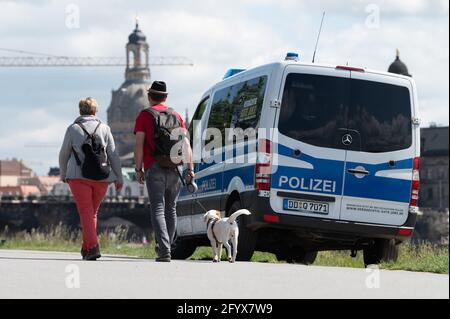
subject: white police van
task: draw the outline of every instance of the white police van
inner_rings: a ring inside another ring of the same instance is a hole
[[[222,148],[212,154],[207,150],[208,138],[193,150],[198,162],[195,167],[199,192],[193,196],[183,189],[178,204],[179,223],[174,258],[187,259],[197,247],[206,243],[206,228],[201,217],[206,209],[218,209],[226,216],[243,207],[250,210],[252,215],[239,220],[240,231],[238,260],[245,261],[251,258],[255,249],[274,253],[280,260],[309,264],[314,262],[318,251],[331,250],[351,250],[355,256],[358,250],[363,250],[366,265],[397,259],[398,245],[412,236],[418,212],[418,200],[420,153],[420,133],[416,85],[411,77],[359,68],[302,63],[288,59],[282,62],[265,65],[229,76],[205,93],[192,120],[198,124],[190,127],[191,139],[198,144],[199,136],[209,128],[214,128],[222,133]],[[256,147],[251,143],[231,143],[225,129],[236,128],[257,128]]]

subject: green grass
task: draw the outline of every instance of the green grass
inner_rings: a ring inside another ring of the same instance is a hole
[[[448,246],[442,247],[438,247],[425,244],[417,247],[406,245],[402,246],[400,250],[400,255],[398,261],[395,263],[386,263],[382,265],[382,268],[392,270],[402,270],[420,272],[429,272],[434,273],[449,274],[449,251]]]
[[[11,249],[45,251],[80,252],[81,233],[77,232],[71,232],[62,226],[58,226],[50,231],[43,233],[34,231],[30,233],[25,232],[10,234],[7,230],[0,235],[0,249]],[[436,273],[443,274],[449,274],[449,255],[448,246],[435,246],[428,244],[417,246],[405,245],[401,246],[400,255],[398,261],[394,263],[385,263],[379,266],[383,269]],[[112,234],[104,233],[100,235],[100,243],[103,254],[130,256],[150,259],[155,258],[155,248],[153,242],[146,245],[129,243],[126,239],[126,231],[118,229]],[[350,258],[350,252],[342,251],[338,252],[320,252],[314,266],[364,268],[362,253],[360,252],[356,258]],[[252,258],[252,262],[269,263],[278,263],[277,259],[274,254],[260,252],[256,252]],[[193,260],[212,260],[212,247],[199,247],[191,258]],[[225,261],[225,251],[223,256]]]
[[[39,251],[77,252],[80,252],[81,246],[81,232],[72,232],[63,226],[58,226],[50,231],[42,232],[33,231],[30,233],[22,232],[11,234],[7,231],[0,234],[0,249],[32,250]],[[113,233],[103,233],[99,235],[99,239],[102,253],[106,254],[138,257],[147,258],[154,258],[156,254],[153,242],[147,245],[130,243],[125,240],[126,235],[126,231],[118,229]]]
[[[379,268],[390,270],[399,270],[419,272],[426,272],[444,274],[449,274],[449,253],[448,246],[437,246],[429,244],[423,244],[419,246],[414,246],[407,244],[405,244],[400,247],[400,253],[398,261],[394,263],[382,263]],[[332,266],[343,267],[364,268],[363,255],[361,251],[356,258],[350,258],[350,252],[344,251],[340,252],[321,252],[318,257],[314,265],[319,266]]]

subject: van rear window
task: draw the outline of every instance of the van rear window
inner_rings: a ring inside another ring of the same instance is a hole
[[[356,130],[360,135],[362,151],[374,153],[389,152],[407,149],[412,145],[412,118],[410,92],[406,87],[396,86],[383,83],[359,80],[351,80],[351,102],[348,125],[349,129]]]
[[[373,153],[390,152],[409,148],[412,144],[411,102],[408,88],[381,83],[336,77],[304,74],[288,74],[283,95],[279,125],[279,131],[285,135],[311,145],[328,148],[347,149]],[[342,144],[342,136],[349,132],[354,137],[354,143],[351,147]]]

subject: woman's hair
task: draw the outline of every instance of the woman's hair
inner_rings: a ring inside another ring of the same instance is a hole
[[[94,98],[90,97],[88,97],[79,101],[79,107],[80,115],[94,115],[96,114],[98,110],[98,106],[97,102]]]

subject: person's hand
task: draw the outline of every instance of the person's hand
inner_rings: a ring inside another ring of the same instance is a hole
[[[142,170],[137,172],[136,173],[136,180],[140,183],[138,184],[144,185],[145,183],[145,174]]]
[[[195,178],[195,174],[193,170],[189,169],[187,174],[186,176],[186,180],[187,184],[191,184],[194,178]]]
[[[115,182],[115,187],[116,193],[120,193],[123,187],[123,183],[118,181]]]

